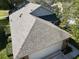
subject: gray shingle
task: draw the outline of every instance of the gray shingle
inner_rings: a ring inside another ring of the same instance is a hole
[[[31,10],[30,6],[31,8],[33,6],[32,10],[33,9],[35,9],[39,7],[39,4],[36,8],[36,3],[34,6],[31,2],[27,7],[23,7],[23,8],[10,15],[10,19],[11,33],[12,41],[13,51],[14,59],[17,59],[23,57],[23,56],[31,54],[38,51],[46,48],[47,47],[48,47],[53,44],[68,38],[70,37],[68,33],[63,30],[62,30],[56,26],[51,23],[40,18],[38,18],[30,14]],[[29,9],[26,9],[27,8]]]

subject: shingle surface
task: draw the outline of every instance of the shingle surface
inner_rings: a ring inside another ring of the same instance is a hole
[[[69,36],[70,35],[66,32],[62,30],[56,26],[49,22],[39,18],[35,17],[29,13],[31,12],[31,11],[36,9],[41,5],[36,5],[35,3],[35,5],[31,3],[30,3],[21,9],[17,11],[12,14],[11,14],[9,18],[10,18],[11,33],[12,41],[13,51],[14,59],[17,59],[26,55],[28,55],[43,49],[50,46],[51,45],[60,41],[68,38]]]
[[[24,55],[29,55],[36,52],[46,48],[47,47],[51,46],[51,45],[63,40],[68,38],[69,36],[69,34],[61,30],[57,27],[51,23],[48,22],[44,20],[37,18],[36,19],[36,20],[31,30],[28,35],[28,36],[23,44],[22,48],[21,48],[19,53],[18,56],[19,57],[26,56]]]
[[[19,51],[19,50],[21,47],[23,43],[28,35],[28,34],[32,27],[35,21],[35,19],[32,15],[28,14],[31,13],[31,12],[41,6],[36,4],[30,3],[26,5],[24,5],[26,6],[17,11],[11,14],[9,17],[11,30],[11,35],[12,39],[13,51],[14,58],[15,58]]]

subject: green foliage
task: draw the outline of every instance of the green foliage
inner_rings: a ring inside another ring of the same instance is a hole
[[[10,35],[8,38],[8,34],[10,34],[10,30],[9,23],[8,19],[1,19],[0,22],[0,59],[12,59],[13,55],[12,57],[12,50],[11,39]]]
[[[8,19],[2,19],[4,20],[0,20],[0,25],[5,26],[9,24]]]
[[[79,59],[79,55],[74,58],[75,59]]]
[[[6,49],[5,49],[1,51],[0,52],[0,59],[9,59],[7,56]]]
[[[67,22],[67,20],[65,19],[63,20],[61,20],[61,22],[59,26],[62,28],[64,28]]]
[[[59,26],[67,31],[71,34],[72,34],[72,38],[78,43],[79,43],[79,19],[75,19],[76,23],[77,24],[72,24],[72,25],[67,23],[67,20],[65,19],[63,20],[62,20],[60,25]]]
[[[10,25],[6,25],[4,29],[5,30],[5,34],[8,35],[11,33],[10,30]]]
[[[64,16],[67,20],[69,17],[75,17],[73,18],[79,17],[79,0],[72,0],[69,2],[63,2],[63,9],[64,7],[63,18]]]
[[[67,0],[66,2],[63,0],[62,2],[64,10],[63,9],[62,20],[60,26],[62,28],[69,32],[71,34],[72,34],[73,37],[72,37],[78,44],[79,42],[79,18],[78,20],[79,16],[79,0],[73,0],[69,1]],[[68,24],[67,21],[69,18],[74,18],[74,19],[76,22],[76,24],[72,25]],[[66,28],[65,29],[65,27],[66,27]]]
[[[75,25],[71,25],[70,27],[71,33],[75,38],[74,39],[78,44],[79,42],[79,28]]]
[[[74,17],[78,17],[79,15],[79,0],[74,0],[73,3],[70,8],[72,10],[74,10],[74,12],[72,12]]]
[[[7,53],[8,56],[11,57],[13,53],[12,52],[12,43],[10,43],[12,42],[8,43],[6,47]]]
[[[11,40],[11,36],[9,36],[7,40],[8,44],[9,43],[13,42]]]
[[[9,4],[8,0],[0,0],[0,9],[3,10],[3,9],[6,10],[11,9],[9,8]]]

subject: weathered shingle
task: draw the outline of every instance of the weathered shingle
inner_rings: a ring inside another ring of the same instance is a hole
[[[63,30],[62,30],[56,26],[49,22],[44,20],[45,19],[38,18],[30,14],[32,8],[32,11],[33,10],[39,7],[39,4],[38,6],[38,7],[37,7],[32,4],[33,3],[31,3],[26,6],[28,7],[23,7],[23,8],[17,11],[12,14],[11,14],[9,18],[10,18],[11,33],[12,41],[13,51],[14,59],[17,59],[22,57],[26,55],[28,55],[43,49],[49,46],[62,40],[66,39],[70,37],[68,33]],[[33,8],[30,7],[34,6]]]

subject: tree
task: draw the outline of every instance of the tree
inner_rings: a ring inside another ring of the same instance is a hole
[[[0,9],[6,9],[4,10],[9,9],[9,5],[8,0],[0,0]]]
[[[64,22],[62,21],[61,23],[62,27],[65,28],[63,26],[66,25],[67,24],[68,25],[68,28],[65,29],[66,30],[73,35],[74,40],[78,43],[79,43],[79,5],[78,7],[79,3],[79,0],[72,0],[71,3],[69,3],[66,5],[63,4],[64,10],[63,15],[64,19],[63,17]],[[67,20],[70,18],[74,18],[74,19],[76,22],[76,24],[70,25],[68,24],[67,23]],[[67,5],[70,4],[69,6]],[[63,23],[64,25],[62,25]],[[66,6],[67,6],[67,7],[66,8]]]

